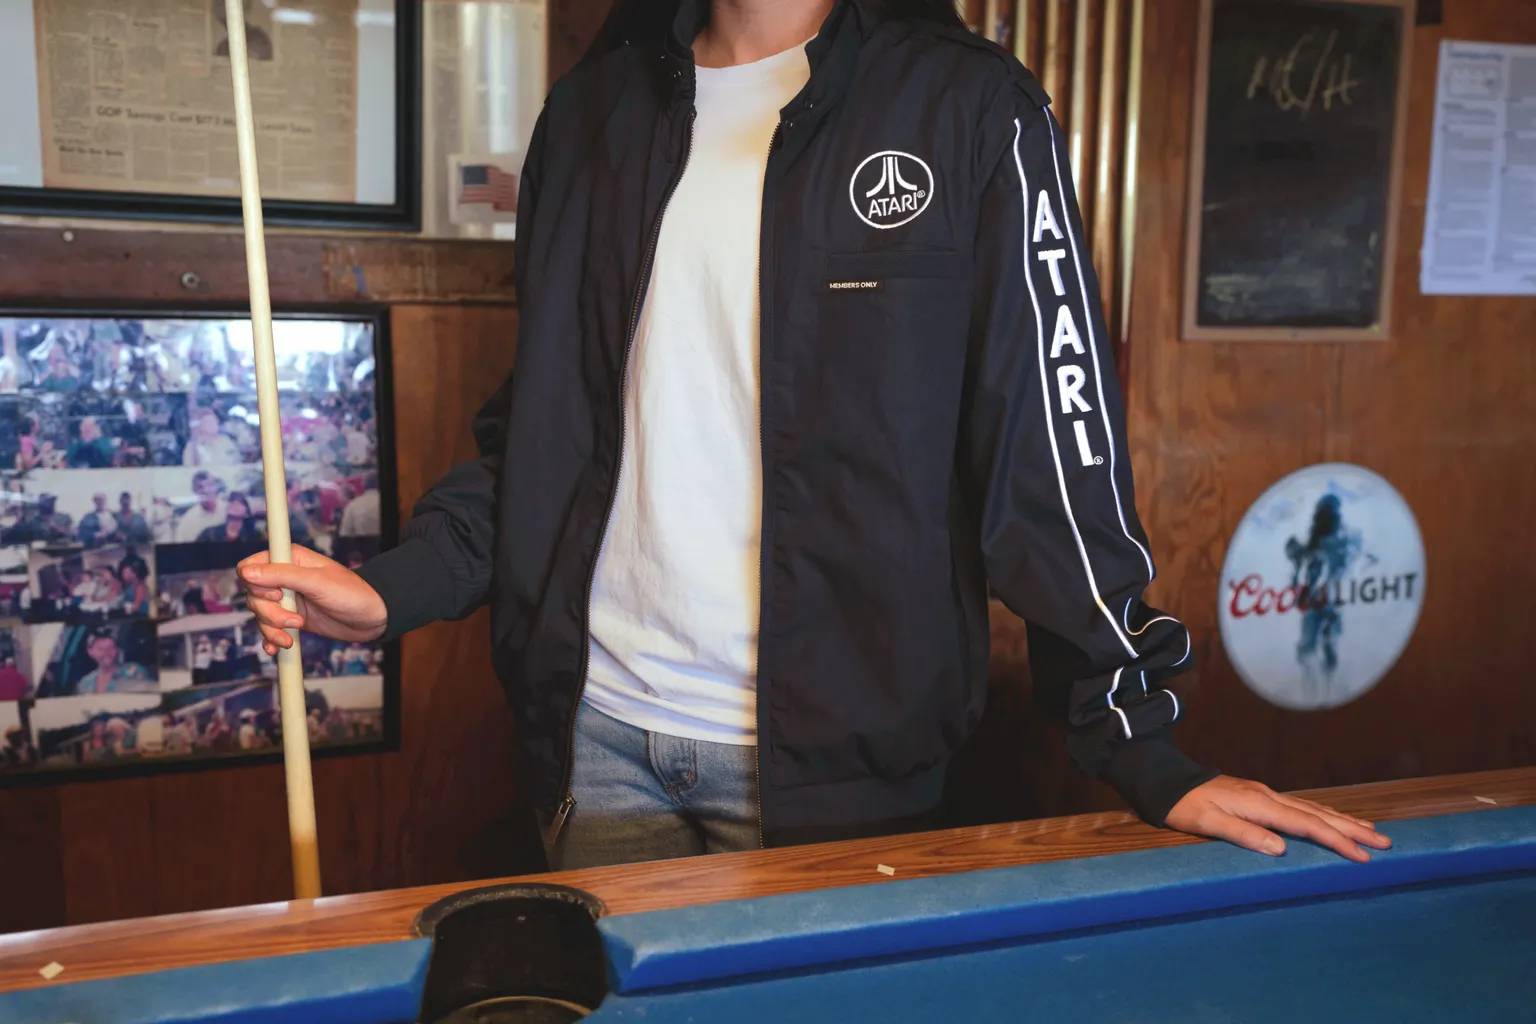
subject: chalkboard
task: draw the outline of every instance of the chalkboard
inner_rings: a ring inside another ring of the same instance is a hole
[[[1343,340],[1387,337],[1401,144],[1406,104],[1413,0],[1318,2],[1299,0],[1203,0],[1197,76],[1185,276],[1184,337],[1215,340]]]

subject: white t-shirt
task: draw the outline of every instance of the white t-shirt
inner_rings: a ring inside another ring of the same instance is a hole
[[[759,612],[762,481],[759,423],[759,249],[762,188],[767,157],[780,112],[808,82],[809,68],[803,45],[751,64],[697,71],[696,113],[689,162],[664,214],[646,297],[631,351],[625,406],[625,439],[615,503],[598,563],[591,604],[591,659],[584,699],[605,714],[650,732],[747,746],[756,743],[756,677]]]

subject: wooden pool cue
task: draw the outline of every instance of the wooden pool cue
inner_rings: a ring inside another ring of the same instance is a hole
[[[242,0],[225,0],[230,62],[233,78],[245,244],[247,257],[253,342],[270,559],[274,563],[291,563],[291,543],[283,449],[254,122]],[[277,662],[292,863],[295,899],[313,899],[321,895],[318,847],[305,692],[297,630],[291,647],[277,649]],[[290,611],[297,611],[294,595],[285,589],[281,606]]]

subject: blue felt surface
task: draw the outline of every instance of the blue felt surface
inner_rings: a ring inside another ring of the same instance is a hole
[[[1438,880],[1536,868],[1536,807],[1495,810],[1393,823],[1394,850],[1376,854],[1370,865],[1355,865],[1319,848],[1293,842],[1284,858],[1272,859],[1219,844],[1163,849],[827,891],[816,891],[611,918],[602,921],[613,991],[632,992],[844,962],[1050,934],[1070,930]]]
[[[419,939],[203,966],[64,985],[0,995],[0,1021],[4,1024],[185,1024],[214,1021],[218,1024],[292,1024],[323,1021],[327,1024],[407,1024],[415,1019],[420,1006],[430,948],[429,940]]]
[[[588,1021],[595,1024],[640,1020],[653,1024],[724,1021],[733,1024],[878,1022],[882,1024],[1296,1024],[1511,1024],[1536,1020],[1536,874],[1320,901],[961,951],[672,992],[611,996]]]

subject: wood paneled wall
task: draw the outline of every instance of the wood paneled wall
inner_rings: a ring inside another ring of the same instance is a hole
[[[487,625],[482,614],[462,623],[443,623],[407,636],[402,645],[401,748],[397,753],[317,760],[314,767],[324,886],[332,894],[541,869],[537,841],[526,813],[520,813],[513,774],[512,721],[489,665]],[[282,899],[291,895],[283,771],[274,765],[0,792],[0,867],[27,884],[12,886],[0,903],[0,932]],[[269,243],[274,304],[280,309],[321,304],[387,306],[392,344],[396,455],[402,522],[415,498],[454,463],[474,455],[468,419],[512,365],[517,340],[510,245],[280,234]],[[245,300],[244,250],[238,235],[225,232],[76,228],[0,227],[0,302],[239,304]],[[188,271],[198,276],[191,290],[180,283]]]
[[[1344,783],[1536,762],[1536,689],[1526,679],[1536,648],[1530,625],[1536,587],[1536,551],[1524,540],[1536,482],[1522,458],[1536,443],[1530,396],[1536,388],[1536,299],[1424,299],[1417,292],[1417,248],[1423,222],[1436,47],[1440,38],[1536,42],[1536,6],[1525,0],[1450,0],[1442,27],[1417,29],[1394,340],[1377,346],[1219,345],[1178,341],[1178,309],[1196,0],[1148,2],[1136,286],[1131,305],[1130,418],[1139,503],[1162,570],[1150,598],[1185,618],[1193,630],[1198,668],[1185,682],[1190,715],[1181,735],[1190,751],[1226,769],[1288,787]],[[1386,475],[1419,515],[1430,559],[1424,616],[1403,661],[1370,695],[1338,711],[1303,715],[1276,710],[1248,693],[1225,660],[1215,628],[1218,575],[1227,539],[1250,502],[1284,473],[1326,459],[1357,461]],[[281,770],[267,767],[0,793],[0,868],[20,880],[0,901],[0,931],[283,898],[289,890]],[[515,803],[510,720],[489,671],[485,623],[479,617],[414,633],[404,641],[402,751],[315,764],[326,889],[343,892],[530,871],[528,822]],[[508,246],[274,235],[273,279],[279,303],[359,302],[391,306],[400,491],[403,506],[470,449],[468,416],[512,363],[516,324]],[[238,237],[220,233],[0,227],[0,300],[242,302],[245,267]],[[994,608],[993,700],[979,737],[955,769],[950,800],[957,820],[1020,818],[1115,806],[1115,797],[1068,766],[1059,732],[1031,711],[1022,626]],[[606,0],[565,0],[551,6],[551,73],[573,64],[606,11]],[[1072,19],[1058,17],[1056,36],[1071,40]],[[194,290],[180,284],[187,270],[199,275]]]
[[[1287,788],[1347,784],[1407,776],[1536,764],[1536,692],[1528,669],[1536,657],[1536,548],[1527,542],[1536,488],[1528,454],[1536,450],[1536,299],[1424,297],[1417,287],[1440,39],[1536,43],[1536,5],[1526,0],[1449,0],[1442,25],[1415,29],[1410,111],[1391,341],[1347,344],[1216,344],[1179,341],[1182,247],[1198,0],[1149,1],[1137,264],[1131,311],[1129,425],[1140,507],[1160,570],[1149,599],[1184,619],[1193,632],[1197,668],[1184,681],[1188,717],[1178,735],[1192,753],[1225,770]],[[1295,714],[1267,704],[1245,688],[1226,659],[1217,630],[1218,579],[1228,540],[1248,506],[1270,485],[1292,470],[1323,461],[1356,462],[1384,475],[1406,498],[1419,521],[1427,549],[1425,605],[1413,640],[1395,668],[1364,698],[1334,711]],[[994,706],[971,764],[962,765],[961,797],[991,783],[987,800],[963,799],[968,818],[1060,813],[1115,805],[1114,795],[1063,767],[1059,737],[1029,714],[1021,626],[1000,608],[994,616]]]

